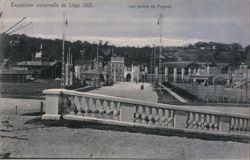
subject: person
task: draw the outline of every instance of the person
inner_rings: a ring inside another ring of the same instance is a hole
[[[144,85],[142,83],[141,88],[142,91],[144,89]]]

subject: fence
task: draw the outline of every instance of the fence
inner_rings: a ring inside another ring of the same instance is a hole
[[[190,108],[186,105],[171,105],[156,103],[142,101],[124,98],[89,93],[85,93],[62,89],[50,89],[43,92],[46,96],[46,111],[42,118],[45,119],[50,119],[59,120],[62,118],[67,120],[86,121],[90,121],[92,120],[100,123],[129,125],[156,128],[160,129],[169,128],[191,132],[193,131],[203,133],[222,135],[230,135],[248,138],[250,127],[250,119],[248,116],[236,114],[230,114],[222,112],[199,109],[194,109]]]

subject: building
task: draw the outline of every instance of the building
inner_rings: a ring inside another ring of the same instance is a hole
[[[28,69],[28,71],[30,71],[34,77],[45,78],[53,78],[53,79],[61,76],[61,62],[59,61],[50,62],[38,61],[22,61],[17,63],[18,67],[23,67]]]
[[[111,68],[111,77],[114,83],[115,82],[120,81],[120,82],[124,81],[124,57],[111,57],[111,64],[110,62]]]
[[[45,57],[43,57],[42,50],[42,44],[40,50],[40,51],[36,53],[32,61],[22,61],[17,63],[18,67],[27,68],[28,70],[28,71],[32,72],[33,76],[41,78],[53,78],[61,77],[61,62],[59,61],[55,61],[51,62]]]
[[[0,82],[8,82],[23,83],[27,81],[28,81],[27,76],[30,76],[32,74],[30,71],[22,70],[2,70],[1,68],[0,73]]]

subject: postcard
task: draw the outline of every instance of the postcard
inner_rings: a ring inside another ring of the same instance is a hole
[[[250,105],[250,27],[249,0],[241,0],[118,0],[0,0],[0,158],[19,159],[203,159],[249,159]]]

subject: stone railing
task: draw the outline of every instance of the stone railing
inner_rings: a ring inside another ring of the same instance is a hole
[[[193,109],[186,105],[171,105],[156,103],[142,101],[130,99],[97,94],[79,92],[75,91],[60,89],[50,89],[43,92],[46,96],[46,111],[42,118],[45,119],[52,119],[57,120],[64,119],[82,121],[92,121],[109,124],[125,125],[140,126],[150,128],[167,129],[165,128],[181,130],[189,132],[204,132],[214,134],[233,135],[244,136],[248,138],[250,131],[250,119],[247,115],[231,114],[222,112],[199,109]]]

